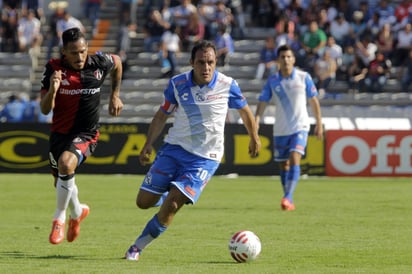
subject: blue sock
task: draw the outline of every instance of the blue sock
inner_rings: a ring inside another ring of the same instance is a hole
[[[298,183],[298,182],[300,175],[300,166],[298,165],[294,165],[296,166],[291,166],[289,172],[287,180],[286,190],[285,194],[285,198],[287,198],[291,201],[293,202],[293,194]]]
[[[160,224],[158,220],[157,215],[154,215],[151,220],[147,223],[141,235],[136,239],[135,244],[140,250],[142,250],[147,246],[155,239],[163,233],[167,228],[167,227]]]
[[[280,178],[284,194],[286,193],[286,183],[287,177],[289,172],[285,170],[280,170]]]
[[[161,197],[160,197],[158,201],[154,206],[154,207],[158,207],[162,205],[167,196],[169,192],[164,192],[166,193],[163,193]]]

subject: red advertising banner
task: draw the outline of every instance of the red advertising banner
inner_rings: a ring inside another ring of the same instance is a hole
[[[343,131],[331,130],[326,132],[326,143],[325,170],[327,176],[412,176],[412,131],[406,131]]]

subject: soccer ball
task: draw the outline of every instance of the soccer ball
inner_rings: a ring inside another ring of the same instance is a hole
[[[249,262],[255,260],[261,252],[261,244],[260,240],[256,234],[250,231],[242,230],[235,233],[231,238],[228,245],[230,254],[234,260],[240,263]]]

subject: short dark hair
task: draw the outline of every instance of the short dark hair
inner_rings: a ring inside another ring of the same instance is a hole
[[[196,53],[199,50],[205,50],[208,48],[212,48],[215,53],[216,56],[217,54],[216,46],[210,41],[206,40],[202,40],[198,42],[197,42],[192,49],[191,54],[191,60],[194,61]]]
[[[286,51],[290,51],[288,50],[292,51],[293,54],[293,49],[287,44],[283,44],[285,45],[280,46],[277,51],[277,56],[280,56],[281,52]]]
[[[82,38],[85,39],[85,35],[83,34],[79,28],[75,27],[76,28],[71,28],[64,31],[62,35],[63,45],[63,47],[66,47],[68,43],[77,41]]]

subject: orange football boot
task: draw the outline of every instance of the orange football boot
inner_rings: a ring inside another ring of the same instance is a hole
[[[59,244],[63,241],[65,232],[65,224],[58,221],[59,220],[54,220],[52,226],[52,230],[49,236],[49,242],[52,244]]]
[[[71,216],[69,220],[69,225],[67,235],[67,240],[68,242],[72,242],[77,238],[80,233],[80,224],[88,215],[90,211],[89,207],[86,205],[82,205],[82,213],[80,217],[76,219],[72,219]]]

